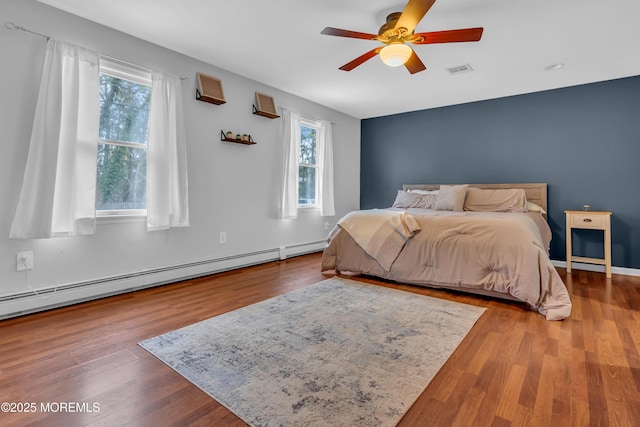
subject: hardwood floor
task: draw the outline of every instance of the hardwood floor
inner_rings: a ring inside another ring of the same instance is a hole
[[[13,410],[35,402],[36,413],[0,413],[0,425],[7,426],[153,426],[245,426],[241,420],[137,345],[138,341],[326,279],[319,271],[320,253],[289,259],[8,320],[0,321],[0,402],[14,402]],[[523,305],[410,286],[390,284],[368,278],[359,280],[484,307],[488,309],[398,425],[406,426],[640,426],[640,278],[616,275],[606,280],[604,273],[575,271],[569,276],[559,269],[573,299],[573,315],[563,322],[548,321]],[[66,402],[86,404],[95,412],[64,412],[59,409]],[[49,405],[47,413],[40,405]]]

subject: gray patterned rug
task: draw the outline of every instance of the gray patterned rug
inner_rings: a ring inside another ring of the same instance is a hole
[[[395,426],[466,335],[485,309],[340,278],[332,278],[313,285],[182,328],[139,343],[147,350],[252,426]]]

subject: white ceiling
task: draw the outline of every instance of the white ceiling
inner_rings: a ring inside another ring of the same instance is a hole
[[[38,0],[44,3],[302,97],[359,118],[367,118],[501,97],[636,75],[640,75],[640,24],[640,0],[438,0],[416,28],[416,32],[434,31],[482,26],[484,31],[481,42],[412,46],[428,68],[411,76],[404,67],[390,68],[375,57],[348,73],[337,68],[377,46],[378,42],[321,35],[321,30],[327,26],[375,34],[388,13],[404,10],[404,0],[100,0]],[[474,71],[451,76],[445,69],[469,63]],[[554,63],[563,63],[564,67],[553,72],[544,69]]]

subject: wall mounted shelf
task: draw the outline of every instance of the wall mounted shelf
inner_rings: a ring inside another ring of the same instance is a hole
[[[253,114],[258,115],[272,119],[279,118],[274,100],[271,96],[259,92],[255,92],[257,107],[254,103],[253,108]]]
[[[221,141],[229,142],[238,143],[246,145],[252,145],[256,144],[255,140],[254,142],[251,136],[249,134],[247,140],[234,138],[227,138],[224,132],[224,131],[221,130]]]
[[[218,105],[226,103],[221,80],[218,78],[201,73],[196,73],[197,78],[196,99],[205,102]]]
[[[226,103],[226,101],[221,99],[216,98],[204,95],[202,95],[200,91],[196,88],[196,99],[200,101],[206,102],[211,104],[220,105]]]
[[[269,112],[258,110],[254,104],[253,107],[253,114],[265,117],[272,119],[279,118],[280,116],[276,114]]]

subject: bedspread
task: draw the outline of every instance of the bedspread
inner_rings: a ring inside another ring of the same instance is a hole
[[[463,212],[434,211],[426,209],[407,209],[421,230],[406,241],[392,264],[385,267],[360,247],[349,233],[339,227],[331,234],[322,258],[322,271],[328,270],[371,275],[404,283],[446,287],[464,290],[483,290],[506,295],[526,303],[550,320],[559,320],[570,316],[571,302],[565,286],[548,256],[548,246],[551,235],[546,222],[533,219],[536,214],[520,213]]]
[[[420,231],[420,227],[414,217],[405,211],[372,209],[365,211],[355,211],[348,214],[339,221],[332,234],[336,233],[339,228],[346,231],[362,249],[379,263],[384,270],[389,271],[393,263],[408,240]]]

